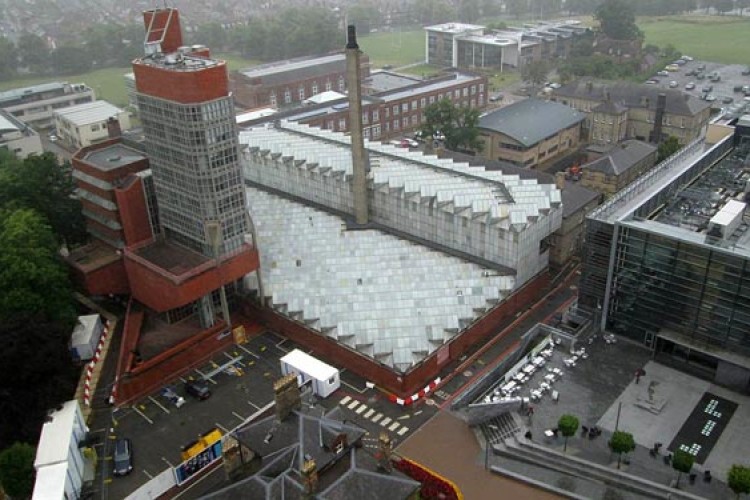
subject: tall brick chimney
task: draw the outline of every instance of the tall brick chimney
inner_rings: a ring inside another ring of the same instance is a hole
[[[292,412],[292,411],[301,407],[301,397],[296,374],[292,373],[275,381],[273,386],[275,397],[275,403],[276,413],[280,421],[285,420]]]
[[[662,142],[663,128],[663,122],[666,106],[666,101],[667,97],[665,93],[658,93],[654,121],[654,126],[651,139],[652,143],[658,144]]]
[[[353,193],[356,223],[360,225],[366,225],[369,220],[367,182],[367,174],[369,169],[367,153],[364,148],[362,124],[361,81],[360,51],[356,39],[356,30],[354,25],[348,25],[346,55],[349,110],[349,117],[353,170]]]
[[[111,117],[107,120],[106,127],[107,125],[108,137],[111,139],[113,139],[121,137],[122,133],[121,127],[119,121],[116,117]]]

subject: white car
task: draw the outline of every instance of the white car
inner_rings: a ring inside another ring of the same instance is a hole
[[[694,82],[689,82],[685,85],[685,89],[687,90],[691,90],[695,89],[696,86]]]
[[[669,87],[672,88],[677,88],[678,86],[678,82],[676,81],[670,81],[669,83]]]

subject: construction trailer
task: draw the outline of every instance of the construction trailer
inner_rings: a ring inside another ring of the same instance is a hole
[[[340,374],[339,370],[298,349],[296,349],[283,356],[280,360],[282,374],[287,375],[294,372],[297,375],[300,386],[310,383],[313,393],[322,398],[327,397],[340,387]]]

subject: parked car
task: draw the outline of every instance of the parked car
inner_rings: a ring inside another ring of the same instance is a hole
[[[658,84],[659,82],[659,80],[654,78],[651,78],[644,83],[649,84]]]
[[[705,64],[701,64],[696,68],[700,71],[704,71],[706,69],[706,65]]]
[[[669,82],[669,87],[672,88],[677,88],[678,86],[678,82],[673,80]]]
[[[495,102],[502,101],[504,97],[504,95],[502,94],[495,94],[491,96],[490,95],[489,101],[491,102]]]
[[[694,82],[689,82],[685,85],[685,89],[687,90],[691,90],[695,89],[696,86]]]
[[[685,65],[687,61],[682,59],[679,59],[673,62],[673,64],[675,64],[679,66]]]
[[[446,137],[445,136],[442,132],[438,130],[435,133],[433,136],[434,140],[441,141],[445,141]]]
[[[722,99],[722,103],[725,104],[730,104],[734,101],[733,97],[727,96]]]
[[[710,93],[713,89],[713,86],[711,85],[707,85],[702,88],[702,92],[706,93]]]
[[[665,69],[666,71],[671,72],[675,72],[679,71],[679,66],[675,64],[670,64],[665,67]]]
[[[696,76],[697,79],[700,80],[704,80],[706,77],[704,73],[698,73]]]
[[[715,96],[711,94],[707,94],[704,98],[706,102],[712,102],[716,101],[716,97]]]
[[[126,438],[121,438],[116,441],[115,444],[113,456],[113,475],[118,476],[123,476],[129,474],[133,469],[133,460],[132,445],[130,440]]]
[[[408,138],[402,138],[401,141],[401,146],[405,148],[415,148],[419,147],[419,143],[416,140]]]
[[[196,381],[188,381],[185,386],[186,392],[197,399],[202,400],[208,399],[211,395],[211,391],[205,383]]]
[[[657,72],[657,76],[664,77],[669,76],[669,72],[664,70],[662,70]]]
[[[684,55],[680,58],[685,61],[690,62],[694,60],[694,58],[688,55]]]
[[[750,75],[750,66],[746,68],[740,73],[745,76],[746,76]]]

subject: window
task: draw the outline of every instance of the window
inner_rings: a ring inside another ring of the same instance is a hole
[[[378,139],[380,136],[380,126],[378,125],[376,125],[372,127],[372,135],[373,139]]]
[[[409,124],[409,119],[408,117],[404,117],[402,120],[403,124],[403,128],[408,128]]]
[[[463,97],[467,97],[469,94],[469,89],[468,87],[464,87],[462,90],[463,94]]]
[[[484,84],[479,84],[479,91],[480,93],[484,92]]]
[[[389,107],[385,107],[384,110],[384,115],[385,119],[388,119],[390,116],[390,109]]]
[[[325,90],[327,91],[331,91],[332,89],[332,84],[330,80],[327,80],[325,86]]]
[[[346,130],[346,120],[344,119],[340,119],[338,123],[338,129],[339,131],[343,131]]]
[[[277,106],[277,97],[275,92],[272,92],[270,95],[270,102],[271,106]]]
[[[412,115],[411,120],[413,126],[418,124],[419,115]]]
[[[372,113],[372,121],[373,123],[377,123],[379,120],[379,111],[377,110],[373,110]]]
[[[399,107],[398,105],[394,105],[392,109],[393,111],[393,115],[396,116],[399,114]]]
[[[399,120],[394,120],[393,123],[393,131],[400,130],[400,124]]]
[[[95,125],[91,125],[91,127],[90,127],[92,132],[95,132],[100,130],[100,125],[98,124],[93,124]]]
[[[430,95],[432,96],[429,96],[429,104],[434,104],[435,100],[435,96],[434,95]]]
[[[291,93],[289,89],[286,89],[284,92],[284,102],[287,104],[291,103]]]
[[[401,108],[402,112],[404,112],[405,113],[409,111],[409,106],[408,102],[404,102],[406,103],[402,103]]]
[[[318,94],[318,85],[317,81],[314,81],[312,85],[312,94],[314,95]]]
[[[335,122],[332,120],[331,120],[326,123],[328,123],[327,128],[330,130],[334,130]]]
[[[364,138],[368,139],[370,138],[370,134],[371,132],[369,128],[365,128],[363,131],[363,134]]]
[[[362,123],[364,124],[368,124],[368,114],[367,112],[363,112],[362,115]]]
[[[298,90],[299,101],[300,100],[304,100],[305,98],[305,90],[304,86],[300,86]]]
[[[460,98],[461,94],[461,93],[460,89],[455,89],[454,94],[453,94],[455,99],[456,99]]]
[[[423,108],[426,106],[426,98],[422,97],[420,101],[420,105],[422,109]]]
[[[413,111],[417,110],[418,106],[418,102],[417,100],[413,100],[411,104],[411,110]]]
[[[340,91],[344,91],[345,89],[345,81],[343,76],[340,76],[338,82],[338,86]]]
[[[470,88],[470,91],[471,95],[475,95],[476,93],[476,85],[472,85]]]
[[[438,100],[442,100],[443,98],[443,94],[441,93],[439,94],[438,94],[437,98]]]

